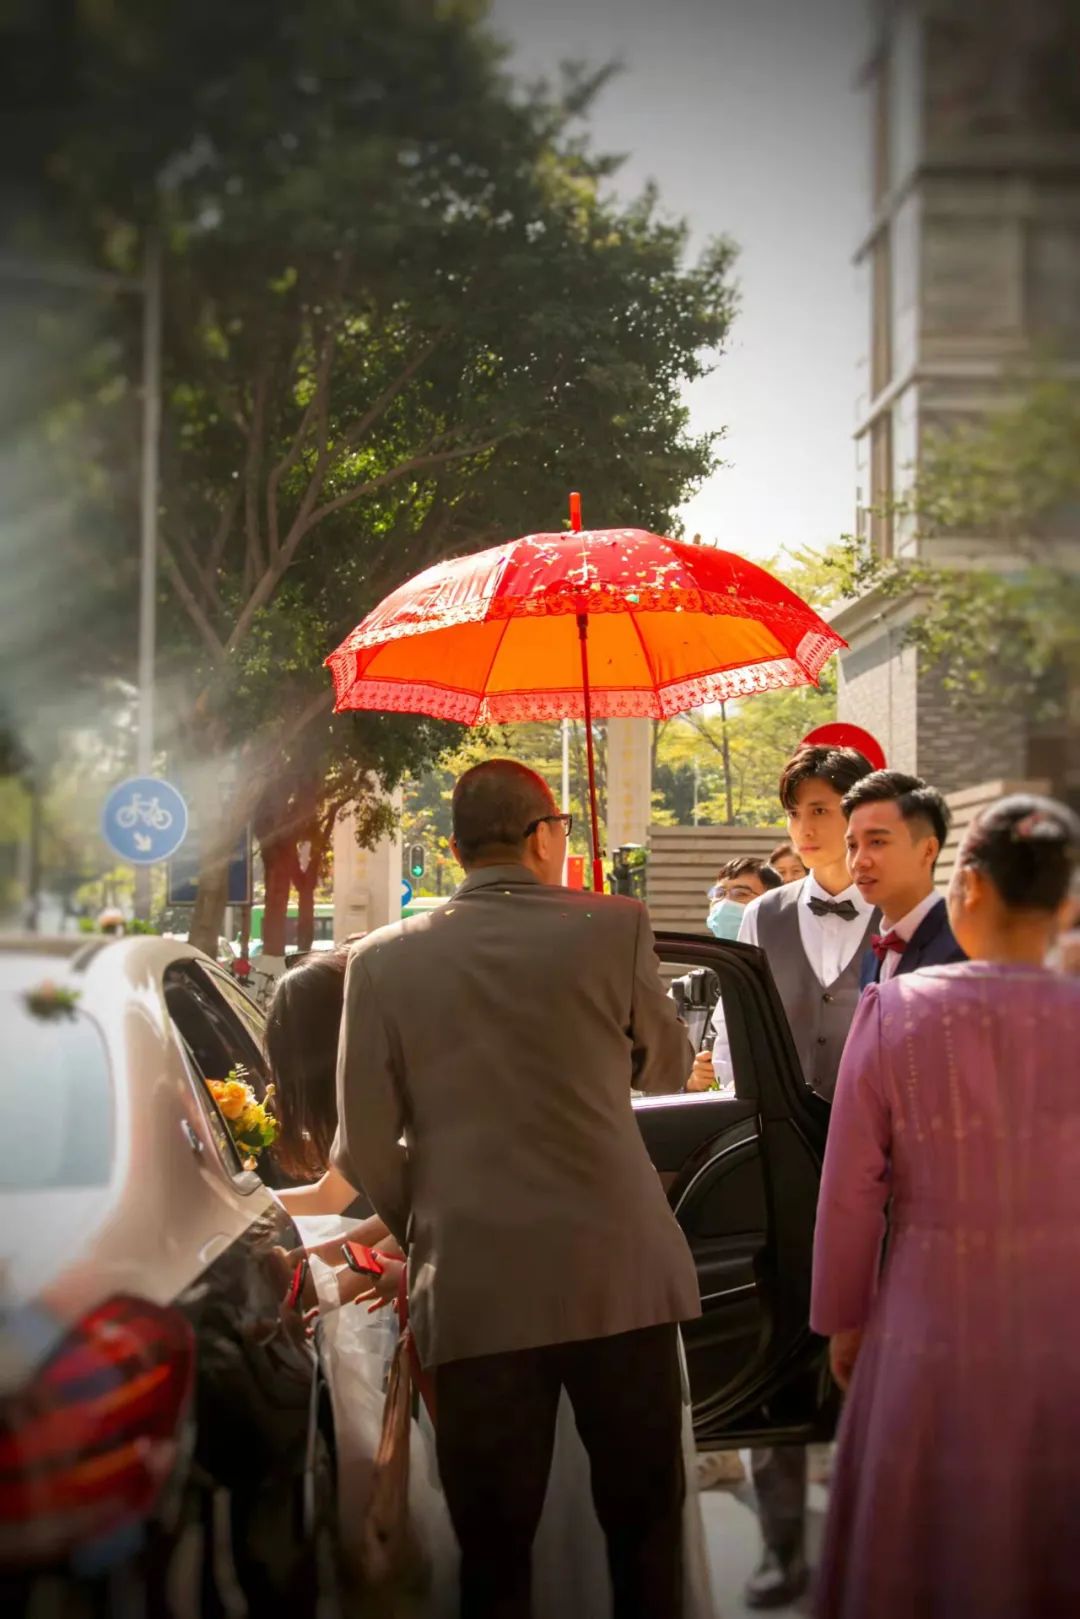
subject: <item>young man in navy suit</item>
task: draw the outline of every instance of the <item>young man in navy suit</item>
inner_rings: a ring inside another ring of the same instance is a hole
[[[934,888],[934,869],[949,828],[949,810],[941,794],[918,777],[886,769],[863,777],[845,795],[842,808],[847,820],[847,867],[862,897],[881,912],[880,932],[874,936],[861,964],[862,987],[923,967],[966,959],[951,931],[943,896]]]

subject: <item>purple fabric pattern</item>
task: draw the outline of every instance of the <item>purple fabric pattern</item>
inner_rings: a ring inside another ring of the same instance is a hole
[[[920,970],[867,990],[852,1026],[838,1078],[820,1196],[815,1240],[812,1323],[821,1334],[866,1326],[841,1426],[815,1611],[824,1619],[1058,1619],[1080,1614],[1080,1119],[1080,984],[1045,969],[966,962]],[[890,1198],[886,1256],[878,1276],[885,1207]]]

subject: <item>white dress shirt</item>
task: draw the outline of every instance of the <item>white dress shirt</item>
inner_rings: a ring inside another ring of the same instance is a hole
[[[821,984],[826,988],[840,976],[860,948],[867,923],[874,909],[853,884],[837,895],[826,893],[811,872],[802,882],[798,915],[801,942],[808,961]],[[764,896],[760,896],[745,908],[738,941],[758,945],[757,914]],[[810,900],[815,897],[830,904],[850,900],[857,912],[855,919],[845,920],[834,915],[817,915],[810,909]]]
[[[853,884],[837,895],[828,894],[810,872],[803,882],[798,904],[800,940],[809,963],[823,988],[829,986],[842,974],[858,951],[863,941],[867,922],[874,910]],[[735,1083],[722,1003],[718,1001],[712,1022],[716,1037],[713,1048],[713,1067],[718,1083],[725,1089]],[[740,942],[758,945],[757,913],[764,895],[750,902],[744,910],[738,937]],[[831,914],[817,915],[809,906],[813,896],[833,904],[851,900],[857,915],[848,921]]]
[[[893,924],[883,917],[880,930],[882,937],[893,931],[908,944],[921,924],[937,904],[945,902],[943,896],[937,892],[932,892],[899,921]],[[882,960],[879,975],[879,982],[885,982],[895,974],[901,961],[901,953],[890,949]]]

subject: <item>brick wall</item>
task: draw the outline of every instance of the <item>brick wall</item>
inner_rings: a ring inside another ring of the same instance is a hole
[[[649,830],[650,857],[647,873],[647,902],[654,928],[706,934],[707,892],[716,879],[719,868],[727,861],[738,856],[754,856],[763,860],[786,835],[784,827],[765,828],[716,826],[700,827],[671,827],[654,825]]]
[[[974,714],[968,705],[961,705],[944,689],[938,671],[923,669],[918,678],[917,710],[918,714],[917,773],[947,794],[990,780],[1021,780],[1027,772],[1028,734],[1024,715],[1018,711],[995,709],[991,703]]]
[[[943,892],[947,887],[955,866],[957,850],[968,827],[980,810],[1000,798],[1021,791],[1045,795],[1049,790],[1049,782],[1045,780],[1000,779],[981,783],[946,795],[952,815],[950,831],[936,870],[936,884]]]
[[[913,649],[902,647],[902,631],[897,628],[854,643],[840,660],[838,688],[838,718],[865,728],[882,743],[890,767],[910,771],[916,768],[917,748],[918,694],[916,655]]]

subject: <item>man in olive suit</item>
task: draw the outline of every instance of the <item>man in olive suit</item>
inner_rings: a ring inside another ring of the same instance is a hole
[[[453,798],[454,853],[467,875],[446,906],[374,932],[356,946],[349,961],[338,1080],[340,1126],[333,1161],[367,1196],[408,1253],[410,1313],[422,1362],[434,1370],[439,1468],[462,1553],[463,1619],[516,1619],[529,1613],[530,1554],[547,1487],[560,1391],[566,1387],[590,1461],[595,1506],[607,1537],[616,1619],[670,1619],[681,1611],[681,1393],[676,1324],[701,1312],[694,1264],[635,1124],[630,1091],[677,1092],[690,1071],[694,1055],[660,979],[647,913],[635,899],[566,890],[560,884],[569,827],[542,778],[512,760],[477,765],[458,781]]]

